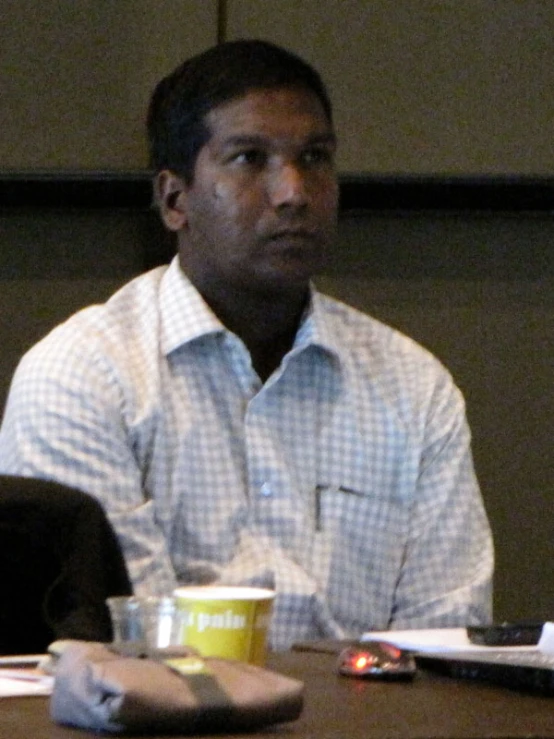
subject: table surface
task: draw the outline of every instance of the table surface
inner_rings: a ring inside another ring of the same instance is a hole
[[[500,687],[464,680],[457,680],[421,669],[413,682],[378,682],[338,676],[334,671],[335,659],[334,655],[306,652],[289,652],[270,656],[268,667],[305,681],[305,705],[302,715],[297,721],[267,728],[263,731],[233,736],[246,738],[267,737],[289,739],[433,739],[554,739],[554,697],[535,696]],[[56,725],[49,719],[47,698],[42,697],[0,698],[0,739],[80,739],[97,735],[78,729]],[[132,739],[156,739],[151,734],[147,737],[135,734]]]

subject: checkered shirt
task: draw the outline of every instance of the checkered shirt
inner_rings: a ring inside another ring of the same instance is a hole
[[[103,305],[83,309],[49,334],[23,358],[13,379],[0,436],[0,472],[54,479],[98,496],[117,531],[137,594],[168,593],[178,584],[205,583],[252,584],[277,590],[269,643],[282,650],[298,639],[350,637],[371,629],[457,626],[491,619],[492,537],[474,473],[463,398],[446,370],[429,352],[395,330],[312,289],[311,301],[293,346],[273,375],[262,385],[242,341],[222,325],[174,261],[132,280]]]

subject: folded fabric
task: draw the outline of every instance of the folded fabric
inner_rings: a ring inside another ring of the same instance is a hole
[[[212,657],[206,658],[195,655],[161,661],[119,655],[103,643],[70,641],[65,647],[56,665],[54,687],[50,702],[50,715],[55,722],[98,731],[119,732],[145,732],[195,734],[211,731],[246,731],[275,723],[295,720],[300,715],[303,705],[303,683],[264,668],[240,662]]]

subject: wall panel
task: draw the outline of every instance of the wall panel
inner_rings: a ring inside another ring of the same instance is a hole
[[[550,174],[554,173],[554,6],[550,0],[340,0],[317,0],[306,2],[295,0],[275,0],[266,3],[255,0],[227,0],[228,38],[259,36],[278,42],[300,53],[320,69],[331,90],[336,107],[336,121],[340,137],[339,166],[345,172],[436,174]]]
[[[44,168],[59,170],[122,170],[143,168],[147,164],[143,131],[146,106],[154,83],[186,57],[214,43],[217,38],[217,0],[82,0],[2,0],[0,11],[1,42],[0,49],[0,170],[34,170]]]

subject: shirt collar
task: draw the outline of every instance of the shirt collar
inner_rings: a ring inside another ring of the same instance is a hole
[[[200,294],[180,267],[176,256],[169,266],[163,277],[160,290],[160,304],[162,331],[161,346],[162,352],[166,355],[183,345],[205,336],[225,333],[227,330],[205,302]],[[311,346],[316,346],[340,359],[341,352],[340,339],[332,328],[332,320],[326,303],[327,299],[311,285],[309,302],[305,310],[291,353],[296,354]]]
[[[180,267],[177,257],[174,257],[163,277],[160,289],[160,309],[162,333],[161,338],[161,349],[165,356],[183,345],[210,334],[223,333],[226,329],[206,303]]]
[[[340,360],[342,350],[339,337],[333,327],[333,321],[329,309],[329,302],[327,297],[321,293],[311,283],[310,290],[310,299],[296,337],[292,351],[299,352],[310,346],[318,347],[328,354],[333,355]]]

